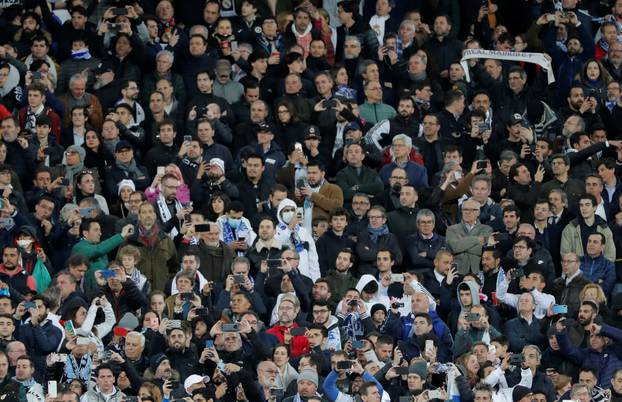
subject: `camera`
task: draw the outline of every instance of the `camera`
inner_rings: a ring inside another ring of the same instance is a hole
[[[350,300],[348,303],[349,306],[353,307],[357,307],[358,306],[358,302],[355,298],[354,300]]]
[[[479,123],[478,126],[479,133],[482,134],[483,132],[491,129],[491,125],[488,123]]]
[[[394,309],[396,309],[404,307],[404,303],[396,302],[395,302],[391,304],[391,308]]]
[[[510,357],[509,362],[510,364],[515,365],[521,365],[525,360],[523,355],[521,354],[512,354]]]
[[[239,332],[239,324],[237,323],[225,323],[227,324],[222,324],[222,332]]]
[[[349,360],[344,360],[346,361],[341,361],[337,362],[336,367],[338,369],[347,370],[351,368],[353,364],[353,362]]]
[[[466,322],[467,321],[471,322],[478,321],[481,317],[482,316],[478,313],[469,313],[465,315]]]
[[[525,272],[523,268],[515,268],[511,273],[511,279],[514,280],[519,278],[525,276]]]

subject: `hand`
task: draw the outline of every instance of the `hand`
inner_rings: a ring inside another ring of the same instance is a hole
[[[45,219],[41,221],[41,226],[44,230],[44,234],[45,236],[49,236],[51,232],[53,224],[52,226],[52,224],[49,220]]]
[[[102,286],[106,286],[107,282],[107,280],[103,278],[103,277],[100,271],[99,270],[94,272],[94,274],[97,285]]]
[[[213,288],[213,282],[209,281],[203,286],[202,291],[203,295],[207,296],[208,295],[210,294]]]
[[[305,197],[311,197],[311,196],[313,193],[310,187],[304,187],[300,189],[300,193]]]
[[[120,364],[124,363],[125,360],[119,353],[112,351],[111,352],[110,360],[116,363]]]
[[[318,112],[327,110],[327,109],[324,105],[324,100],[320,100],[319,102],[315,104],[314,109],[314,111]]]
[[[361,314],[365,313],[367,310],[367,308],[365,304],[362,300],[358,300],[357,303],[357,311]]]
[[[365,371],[358,360],[354,360],[352,366],[350,370],[352,373],[361,374]]]
[[[47,262],[47,257],[43,249],[42,248],[38,248],[36,249],[37,259],[45,263]]]
[[[211,349],[205,348],[204,348],[200,355],[199,362],[200,364],[204,364],[207,359],[209,358],[210,350]]]
[[[215,392],[216,401],[217,400],[221,400],[226,394],[228,389],[228,385],[227,382],[224,382],[222,383],[216,387]]]
[[[202,161],[199,166],[197,172],[197,179],[200,180],[201,180],[209,168],[208,162]]]
[[[540,183],[543,181],[545,171],[542,165],[538,165],[538,167],[534,177],[535,182]]]
[[[127,280],[127,275],[125,271],[125,269],[119,268],[115,268],[114,270],[116,274],[115,278],[119,280],[121,283],[125,283]]]
[[[570,11],[568,14],[569,19],[568,19],[570,24],[574,26],[577,26],[579,22],[578,18],[575,12]]]
[[[163,385],[162,387],[164,399],[165,398],[170,400],[170,396],[172,391],[171,382],[170,378],[169,380],[168,378],[167,380],[165,380]]]
[[[197,107],[195,104],[195,107],[194,105],[188,115],[188,120],[192,121],[196,119],[198,114],[197,111]]]
[[[238,372],[241,370],[241,367],[238,365],[231,363],[227,363],[224,369],[225,373],[229,374],[233,373]]]
[[[531,149],[529,145],[530,144],[522,144],[520,154],[520,158],[522,159],[526,159],[528,155],[532,154],[531,153]]]
[[[592,323],[589,328],[590,333],[594,335],[599,335],[601,332],[602,326],[594,323]]]
[[[17,140],[17,141],[21,148],[25,150],[26,149],[28,148],[29,144],[27,139],[22,137],[18,137]]]
[[[231,289],[235,283],[235,281],[233,275],[228,275],[225,282],[225,291],[230,292],[231,290]]]
[[[458,275],[458,273],[456,269],[452,267],[451,266],[446,275],[446,281],[447,285],[451,285]]]
[[[399,348],[400,347],[396,347],[394,351],[393,362],[392,361],[393,366],[399,366],[403,358],[403,354]]]
[[[125,239],[134,234],[134,226],[131,224],[126,224],[122,229],[121,234],[124,239]]]
[[[268,268],[269,269],[267,260],[262,260],[260,264],[260,272],[265,274],[266,273],[268,272]],[[622,215],[622,212],[618,214]]]

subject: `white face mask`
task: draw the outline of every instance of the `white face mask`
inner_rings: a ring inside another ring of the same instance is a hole
[[[16,242],[19,247],[24,248],[28,247],[33,241],[33,240],[24,239],[22,240],[17,240]]]
[[[282,218],[284,222],[284,223],[289,224],[292,220],[294,216],[294,211],[287,211],[289,212],[285,212],[282,214]]]

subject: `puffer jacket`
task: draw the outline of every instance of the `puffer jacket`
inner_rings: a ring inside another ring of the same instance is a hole
[[[126,396],[122,391],[115,387],[115,393],[107,399],[96,387],[91,389],[81,397],[80,402],[121,402],[125,400]]]
[[[578,365],[584,367],[590,367],[596,369],[598,373],[598,385],[602,387],[608,387],[613,376],[616,371],[622,368],[622,330],[608,325],[602,325],[600,332],[601,335],[609,338],[613,341],[604,348],[603,352],[599,352],[591,348],[580,349],[571,342],[566,331],[556,334],[556,335],[561,352]]]

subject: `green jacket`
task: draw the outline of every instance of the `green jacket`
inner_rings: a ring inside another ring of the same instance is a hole
[[[579,219],[577,218],[567,224],[562,233],[560,252],[562,255],[573,251],[579,257],[585,255],[585,251],[583,246],[583,242],[581,236],[581,229]],[[597,216],[596,219],[596,232],[603,234],[606,240],[604,254],[605,258],[612,262],[616,262],[616,249],[612,231],[602,219]]]
[[[152,248],[147,246],[138,238],[138,230],[136,233],[127,239],[127,244],[130,244],[138,248],[140,252],[140,260],[137,265],[137,267],[150,283],[153,290],[164,290],[166,283],[179,269],[177,262],[177,251],[173,240],[163,232],[160,232],[158,240]]]
[[[353,275],[349,272],[345,275],[339,273],[333,269],[328,274],[326,277],[330,287],[332,296],[331,295],[331,300],[337,303],[341,300],[347,290],[351,288],[355,288],[358,282],[358,280],[352,276]]]
[[[359,106],[359,113],[360,117],[364,118],[367,123],[375,124],[383,120],[387,120],[392,118],[396,116],[397,114],[396,110],[391,106],[387,104],[381,103],[370,103],[366,102]]]
[[[95,279],[95,272],[106,268],[109,262],[107,255],[109,253],[123,243],[124,239],[121,234],[117,234],[97,244],[94,244],[84,239],[83,239],[72,247],[71,255],[81,254],[89,258],[90,262],[89,268],[85,277],[85,293],[89,294],[90,291],[98,288]]]

